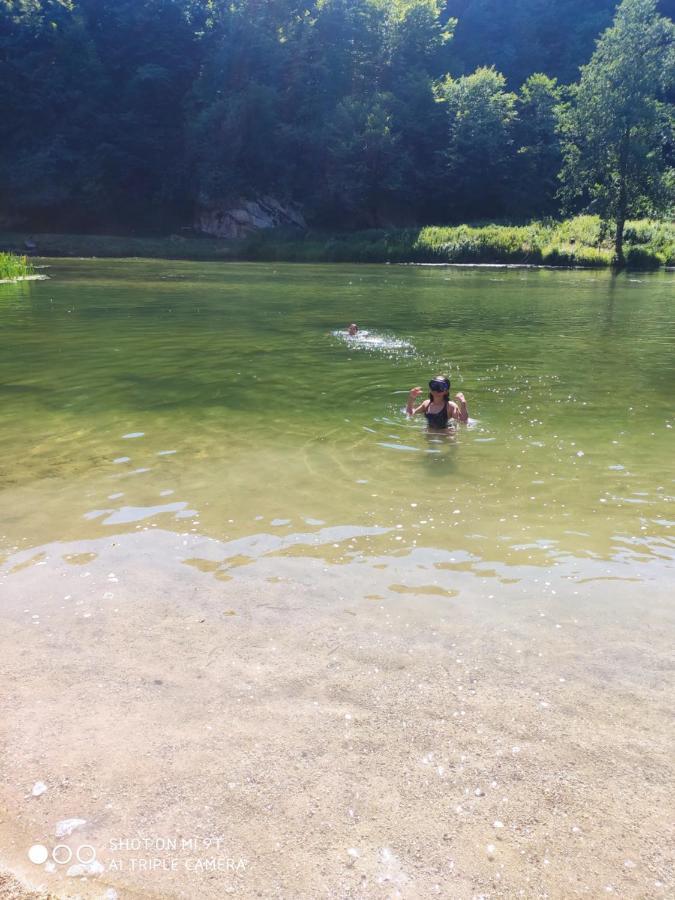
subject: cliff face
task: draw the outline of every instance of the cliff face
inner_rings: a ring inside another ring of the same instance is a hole
[[[253,200],[240,200],[236,205],[230,206],[226,204],[204,208],[198,211],[195,222],[195,229],[205,234],[231,239],[240,238],[258,230],[279,227],[291,227],[303,230],[307,227],[299,207],[289,204],[283,204],[274,198],[266,196]]]

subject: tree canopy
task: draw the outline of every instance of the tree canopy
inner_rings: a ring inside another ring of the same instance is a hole
[[[574,102],[562,117],[564,167],[561,176],[564,184],[563,195],[569,200],[592,201],[602,217],[616,221],[616,253],[618,262],[623,263],[623,227],[628,216],[652,215],[666,210],[672,202],[673,171],[666,162],[675,138],[673,108],[664,101],[675,77],[675,27],[671,20],[657,16],[656,0],[623,0],[612,26],[604,32],[588,65],[582,67],[581,79],[574,92]]]
[[[593,93],[601,82],[598,53],[615,65],[621,91],[633,92],[632,63],[647,83],[653,78],[649,42],[661,40],[661,32],[646,29],[639,59],[621,36],[605,42],[590,63],[595,41],[613,22],[616,0],[412,0],[7,0],[0,0],[0,222],[42,228],[165,230],[192,223],[196,209],[267,195],[301,204],[310,223],[351,227],[553,215],[561,210],[557,190],[563,150],[567,174],[565,201],[581,209],[601,196],[582,171],[592,169],[591,110]],[[647,104],[651,125],[631,125],[634,156],[643,147],[658,170],[662,194],[674,150],[662,126],[670,97],[664,78]],[[675,0],[651,2],[652,17],[672,15]],[[656,177],[642,166],[635,182]],[[656,198],[656,191],[642,185],[642,197]]]

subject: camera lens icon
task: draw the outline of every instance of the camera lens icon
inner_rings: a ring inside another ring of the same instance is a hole
[[[41,844],[35,844],[30,847],[28,851],[28,857],[31,862],[37,865],[42,865],[48,860],[50,856],[54,863],[61,865],[68,865],[75,855],[77,862],[83,865],[88,865],[92,863],[96,860],[96,850],[91,844],[83,844],[78,846],[74,855],[72,849],[65,844],[57,844],[50,853],[47,847]]]
[[[37,865],[40,865],[47,861],[49,854],[48,848],[40,844],[36,844],[29,847],[28,856],[31,862]]]
[[[71,861],[73,854],[71,848],[64,844],[59,844],[54,847],[52,851],[52,858],[55,863],[62,865],[66,865]]]

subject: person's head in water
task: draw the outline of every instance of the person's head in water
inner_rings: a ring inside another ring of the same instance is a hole
[[[358,327],[355,323],[351,323],[348,327],[347,331],[350,336],[355,336],[358,332],[359,331]]]
[[[429,399],[431,402],[440,403],[449,401],[450,383],[450,377],[447,375],[436,375],[429,382]]]

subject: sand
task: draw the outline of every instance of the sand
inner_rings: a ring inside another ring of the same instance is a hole
[[[0,861],[26,888],[64,898],[374,898],[665,898],[675,895],[673,804],[673,609],[664,570],[646,565],[637,581],[607,579],[603,569],[579,579],[563,568],[533,571],[520,580],[451,571],[435,586],[420,561],[399,557],[339,566],[283,555],[240,566],[214,541],[157,530],[76,544],[54,544],[7,559],[1,567]],[[52,872],[28,860],[28,847],[62,845],[61,856],[89,844],[102,869],[97,875],[66,874],[70,864],[55,862]],[[0,875],[0,897],[47,896],[20,892]],[[69,837],[55,837],[59,821],[84,819]],[[39,797],[31,794],[37,781],[48,788]]]

